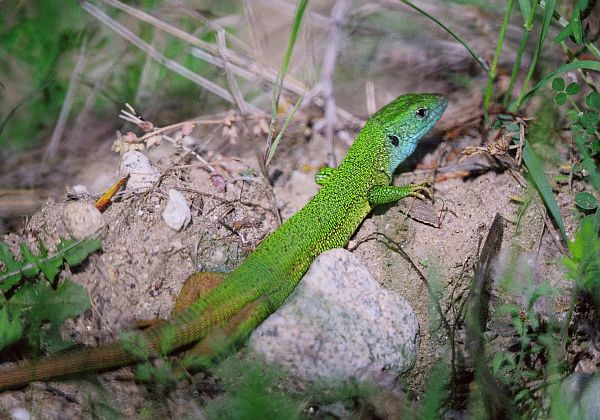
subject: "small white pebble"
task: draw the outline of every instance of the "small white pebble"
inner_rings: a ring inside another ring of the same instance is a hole
[[[27,410],[23,408],[15,408],[10,411],[11,417],[14,420],[30,420],[31,418],[31,413]]]
[[[169,189],[169,197],[165,209],[162,214],[162,218],[167,226],[176,231],[178,231],[186,227],[191,222],[191,211],[183,194],[175,189]]]

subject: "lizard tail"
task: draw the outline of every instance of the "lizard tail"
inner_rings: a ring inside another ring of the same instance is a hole
[[[205,337],[210,330],[225,327],[224,332],[228,335],[237,331],[244,324],[244,331],[249,332],[254,328],[245,325],[248,320],[254,326],[268,315],[264,302],[252,298],[251,293],[238,299],[230,299],[229,305],[223,305],[218,301],[202,310],[197,309],[194,304],[172,318],[169,322],[149,328],[140,334],[148,346],[147,350],[150,355],[156,355],[159,349],[164,352],[169,338],[170,348],[167,353],[188,345]],[[4,371],[0,370],[0,391],[24,387],[31,381],[43,381],[87,372],[107,370],[135,363],[140,359],[124,348],[122,343],[114,342],[95,347],[69,351],[34,361],[25,361],[18,367]],[[260,302],[260,315],[257,319],[256,304]],[[207,346],[203,353],[213,355]]]
[[[27,361],[18,367],[4,372],[0,370],[0,391],[24,387],[30,382],[46,380],[86,372],[110,369],[130,364],[136,361],[136,357],[125,351],[119,343],[112,343],[98,347],[67,352],[36,361]]]

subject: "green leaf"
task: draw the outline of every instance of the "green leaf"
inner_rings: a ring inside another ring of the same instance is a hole
[[[35,276],[39,273],[38,263],[39,259],[37,256],[33,255],[25,243],[21,242],[20,245],[20,250],[24,265],[31,265],[31,267],[22,271],[23,276],[27,278],[31,278]]]
[[[599,139],[595,139],[590,145],[590,148],[593,154],[597,154],[600,153],[600,141]]]
[[[580,115],[580,113],[575,110],[570,110],[566,113],[567,115],[567,117],[572,125],[578,122]]]
[[[46,277],[50,283],[53,283],[61,268],[63,264],[63,260],[61,254],[42,262],[40,262],[39,267],[42,272]]]
[[[578,287],[593,294],[597,302],[600,303],[600,238],[598,238],[598,231],[594,226],[594,220],[588,217],[583,218],[579,229],[575,234],[575,238],[567,243],[569,249],[572,254],[568,257],[564,257],[562,261],[567,270],[567,277],[575,281]]]
[[[55,291],[48,282],[40,281],[33,284],[29,287],[19,289],[8,303],[13,307],[21,308],[23,311],[34,312],[36,317],[41,321],[56,322],[62,323],[67,318],[76,316],[82,313],[90,307],[90,303],[87,290],[83,286],[66,279],[58,285]]]
[[[529,398],[530,394],[530,393],[529,389],[525,388],[518,392],[514,398],[514,402],[518,402],[526,398]]]
[[[577,6],[573,12],[571,23],[573,35],[575,42],[580,45],[583,43],[583,33],[581,23],[581,11]]]
[[[47,260],[48,252],[41,238],[38,243],[40,262],[39,267],[42,272],[46,277],[51,284],[53,283],[61,268],[63,264],[63,257],[59,254]]]
[[[545,349],[547,347],[542,344],[538,343],[537,343],[532,346],[531,347],[531,353],[538,353]]]
[[[22,266],[22,263],[14,259],[7,244],[1,241],[0,242],[0,261],[4,264],[5,270],[0,272],[0,290],[4,292],[8,291],[20,281],[22,277],[20,270]],[[14,274],[8,274],[14,272]]]
[[[557,44],[561,43],[569,37],[571,36],[572,32],[572,27],[571,23],[569,23],[561,30],[557,36],[554,41]]]
[[[535,303],[543,296],[548,296],[552,294],[554,290],[548,281],[544,281],[534,289],[530,297],[529,296],[528,304],[527,308],[528,312],[532,309]]]
[[[594,133],[598,123],[599,117],[595,112],[591,111],[587,111],[580,115],[579,120],[581,123],[586,129],[590,128],[594,130]]]
[[[596,92],[597,91],[593,91],[587,95],[585,99],[585,102],[588,107],[600,110],[600,93]]]
[[[514,359],[514,355],[510,352],[506,352],[502,351],[494,354],[492,365],[493,373],[495,374],[499,373],[502,367],[506,363],[512,370],[516,365]]]
[[[519,0],[518,2],[522,17],[523,17],[524,22],[524,26],[526,25],[532,10],[530,0]]]
[[[588,172],[586,178],[596,190],[600,190],[600,173],[593,158],[591,156],[588,150],[587,144],[584,137],[580,135],[574,135],[573,138],[577,146],[577,148],[582,158],[581,162],[579,167],[586,170]]]
[[[21,321],[19,312],[13,313],[5,304],[0,310],[0,350],[1,350],[14,343],[22,337],[23,333],[23,327]]]
[[[526,142],[523,148],[523,160],[532,178],[534,183],[544,202],[550,214],[554,220],[560,232],[563,239],[567,240],[563,221],[557,204],[545,174],[539,161],[532,148],[530,147],[528,142]]]
[[[128,331],[124,331],[119,334],[119,342],[123,348],[126,352],[132,355],[139,361],[145,361],[149,359],[150,355],[150,348],[145,338],[141,335],[134,332]]]
[[[563,91],[565,87],[565,83],[563,79],[560,77],[558,77],[552,80],[552,89],[556,91]]]
[[[600,206],[599,206],[596,211],[594,215],[590,215],[592,218],[593,216],[592,223],[593,227],[596,232],[600,232]]]
[[[81,314],[91,306],[87,290],[81,286],[66,279],[54,290],[47,281],[39,281],[19,289],[7,303],[10,308],[22,312],[26,318],[28,326],[28,337],[31,345],[37,350],[43,344],[50,342],[55,346],[57,342],[62,342],[59,329],[67,318],[71,318]],[[49,322],[49,327],[42,329],[42,325]]]
[[[73,267],[80,264],[82,262],[92,253],[100,249],[101,249],[101,242],[97,239],[89,239],[81,241],[71,239],[69,240],[63,240],[58,244],[57,249],[61,254],[69,265]]]
[[[554,100],[558,105],[562,105],[566,102],[567,98],[567,96],[564,92],[560,92],[555,96]]]
[[[577,206],[585,210],[592,210],[598,207],[598,202],[596,198],[592,194],[588,192],[578,192],[575,196],[575,202]]]
[[[519,105],[523,105],[527,100],[531,99],[538,90],[546,84],[549,80],[553,80],[556,76],[563,73],[580,69],[587,69],[596,71],[600,73],[600,62],[596,61],[588,60],[578,60],[562,65],[558,68],[552,71],[545,76],[531,89],[524,95],[522,100]],[[510,108],[513,108],[517,105],[512,103]]]
[[[506,121],[514,121],[514,116],[510,114],[506,114],[498,113],[500,114],[496,114],[496,115],[499,120]]]
[[[565,89],[567,95],[572,95],[576,94],[580,91],[580,87],[576,82],[572,82],[566,87],[566,91]]]

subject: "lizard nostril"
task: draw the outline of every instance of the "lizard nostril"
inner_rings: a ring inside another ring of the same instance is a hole
[[[388,137],[392,144],[396,147],[399,145],[399,138],[397,136],[393,135],[388,135]]]

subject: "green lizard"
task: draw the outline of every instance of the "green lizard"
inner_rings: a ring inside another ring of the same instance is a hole
[[[408,196],[423,198],[423,193],[429,192],[426,181],[397,187],[390,185],[394,171],[415,149],[419,141],[440,118],[448,102],[442,95],[428,94],[407,94],[398,98],[382,108],[368,120],[338,168],[326,168],[317,173],[316,182],[322,187],[309,203],[264,240],[237,269],[226,275],[222,281],[203,275],[189,278],[201,281],[199,296],[184,309],[176,310],[169,321],[138,333],[152,357],[196,344],[199,353],[211,356],[211,340],[216,329],[224,332],[228,343],[238,343],[249,335],[252,330],[270,314],[280,307],[307,270],[316,256],[329,249],[345,246],[363,220],[376,205],[394,202]],[[126,350],[121,341],[97,347],[58,354],[38,361],[29,361],[14,369],[0,372],[0,390],[21,387],[34,380],[44,380],[89,371],[105,370],[137,362],[136,356]]]

